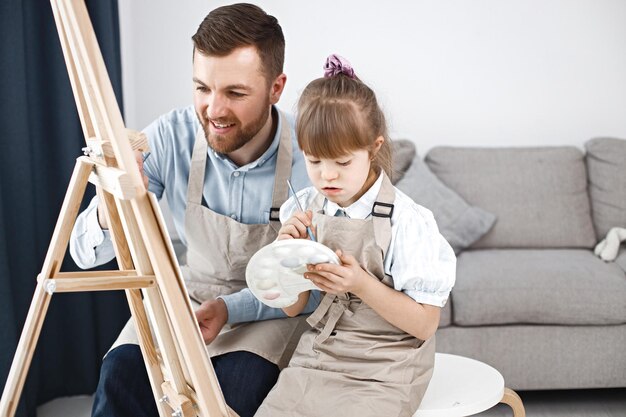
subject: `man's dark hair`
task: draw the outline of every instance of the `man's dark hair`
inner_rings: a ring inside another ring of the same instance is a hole
[[[213,10],[205,18],[192,38],[196,50],[207,56],[226,56],[238,47],[253,46],[257,49],[262,63],[262,69],[270,82],[283,72],[285,43],[282,30],[276,18],[266,13],[256,5],[244,3],[238,3],[233,5],[223,6]]]

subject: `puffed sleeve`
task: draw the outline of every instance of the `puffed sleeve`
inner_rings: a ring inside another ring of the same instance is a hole
[[[444,307],[455,281],[456,273],[456,259],[453,249],[439,232],[437,225],[432,213],[427,209],[416,204],[412,204],[398,219],[396,235],[390,247],[391,257],[391,272],[396,290],[401,291],[420,303]]]
[[[115,254],[109,231],[101,229],[97,215],[98,197],[94,196],[88,207],[78,216],[71,234],[69,247],[71,256],[77,266],[82,269],[89,269],[103,264],[113,259]]]
[[[293,214],[299,209],[293,196],[291,196],[280,206],[279,218],[282,224],[294,215]],[[296,192],[297,197],[303,209],[307,210],[312,201],[316,194],[314,187],[308,187],[303,189]]]

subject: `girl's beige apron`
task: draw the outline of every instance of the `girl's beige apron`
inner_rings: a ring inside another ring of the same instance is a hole
[[[419,406],[431,377],[434,364],[435,344],[434,337],[424,342],[391,325],[357,297],[348,293],[337,296],[326,294],[316,311],[309,317],[308,322],[313,328],[303,334],[288,367],[283,370],[276,385],[268,395],[255,416],[259,417],[296,416],[310,417],[319,416],[363,417],[368,416],[412,416]],[[391,278],[384,274],[383,262],[391,237],[390,213],[396,192],[385,175],[372,215],[365,220],[326,216],[317,211],[323,207],[324,199],[320,194],[311,205],[319,241],[333,249],[339,249],[358,258],[361,266],[388,286],[392,286]]]
[[[257,250],[275,240],[280,224],[278,220],[278,210],[272,210],[270,224],[243,224],[227,216],[219,214],[202,205],[202,196],[205,174],[208,146],[202,129],[198,129],[190,169],[185,218],[185,229],[187,240],[187,264],[181,267],[188,291],[195,307],[204,301],[236,292],[246,287],[245,269],[249,259]],[[302,332],[307,326],[297,325],[305,320],[299,317],[230,325],[226,325],[220,334],[207,348],[211,356],[242,350],[257,354],[282,367],[286,365],[297,342],[296,332]],[[291,176],[292,154],[292,142],[289,126],[283,115],[272,200],[272,207],[278,208],[287,199],[288,193],[287,181]],[[131,319],[125,326],[112,348],[127,343],[139,344]]]

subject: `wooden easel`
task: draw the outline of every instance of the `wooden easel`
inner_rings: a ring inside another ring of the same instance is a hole
[[[78,158],[70,182],[35,291],[0,403],[0,417],[10,417],[14,415],[51,297],[55,292],[69,292],[125,289],[150,381],[161,417],[237,417],[235,413],[226,405],[192,310],[179,267],[155,197],[146,191],[133,153],[133,149],[146,150],[146,139],[140,134],[129,134],[125,128],[93,29],[83,0],[51,0],[52,7],[87,146],[84,150],[87,155]],[[95,184],[101,201],[105,203],[105,210],[120,270],[91,272],[59,272],[88,181]],[[153,341],[153,334],[160,347],[158,352]],[[152,332],[148,323],[148,315],[152,324]]]

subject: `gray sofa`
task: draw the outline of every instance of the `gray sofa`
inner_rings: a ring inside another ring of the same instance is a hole
[[[600,138],[587,141],[584,152],[576,147],[472,148],[439,147],[432,149],[423,160],[415,155],[411,142],[395,141],[396,185],[416,201],[432,210],[442,232],[456,250],[458,257],[456,285],[443,312],[437,336],[437,351],[467,356],[490,364],[502,373],[509,388],[520,390],[626,387],[626,251],[623,244],[615,262],[604,262],[592,250],[612,227],[626,227],[626,140]]]

